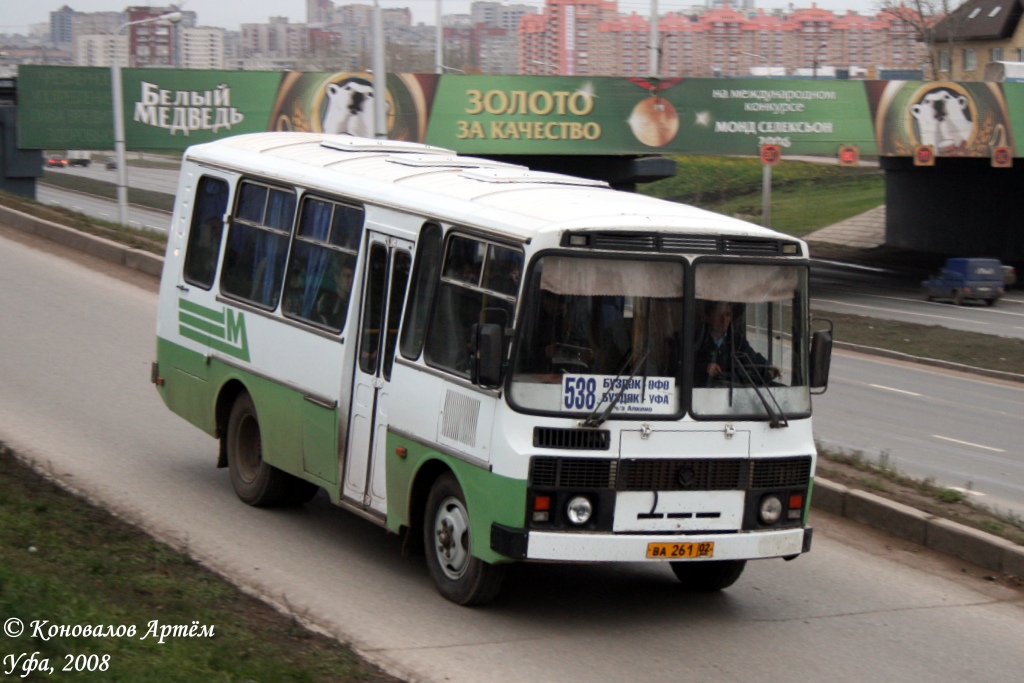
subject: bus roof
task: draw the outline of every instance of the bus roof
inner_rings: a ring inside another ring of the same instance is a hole
[[[185,160],[243,172],[269,180],[276,180],[391,208],[398,208],[454,224],[473,224],[522,241],[539,234],[567,230],[599,230],[711,234],[794,239],[750,223],[678,203],[610,189],[605,182],[534,170],[498,161],[457,155],[454,151],[409,142],[312,133],[268,132],[234,136],[191,147],[185,152]],[[400,190],[401,202],[394,200]]]

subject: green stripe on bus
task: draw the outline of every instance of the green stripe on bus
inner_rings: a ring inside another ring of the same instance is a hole
[[[200,318],[183,311],[179,311],[179,322],[182,326],[186,326],[194,329],[216,338],[223,339],[225,335],[225,329],[223,324],[217,324],[205,319]]]
[[[205,318],[216,323],[223,325],[225,320],[225,312],[223,308],[219,311],[205,307],[184,299],[179,298],[178,302],[179,310],[194,314]]]

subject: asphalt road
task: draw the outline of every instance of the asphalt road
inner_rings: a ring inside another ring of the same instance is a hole
[[[1024,384],[986,379],[974,375],[914,365],[859,354],[841,353],[834,355],[829,390],[814,400],[815,435],[824,446],[848,452],[859,452],[872,461],[881,461],[918,479],[932,478],[937,485],[965,490],[977,502],[1024,518],[1024,420]]]
[[[811,295],[814,309],[937,326],[1008,337],[1024,338],[1024,289],[1012,287],[995,306],[990,307],[981,303],[969,302],[960,307],[948,302],[927,302],[920,286],[922,274],[910,269],[903,271],[876,271],[817,261],[812,264]]]
[[[36,199],[42,203],[69,208],[80,213],[116,223],[118,219],[118,208],[116,202],[94,196],[62,189],[53,186],[38,184],[36,190]],[[166,234],[170,226],[171,214],[147,209],[134,205],[129,205],[128,222],[131,227]]]
[[[245,507],[232,494],[226,471],[213,468],[217,444],[165,409],[148,380],[153,353],[156,297],[153,283],[137,275],[131,284],[101,272],[119,270],[81,257],[74,263],[0,236],[0,407],[0,438],[57,477],[195,556],[230,579],[355,646],[364,655],[413,682],[625,681],[816,681],[999,682],[1020,678],[1020,643],[1024,641],[1024,593],[984,579],[985,572],[817,511],[814,549],[796,562],[770,561],[752,564],[736,586],[721,594],[698,597],[682,592],[667,567],[640,563],[618,566],[516,565],[501,599],[486,609],[462,609],[438,597],[419,558],[401,558],[398,539],[319,498],[306,508],[286,512]]]
[[[173,195],[177,190],[179,169],[148,168],[131,164],[132,157],[129,157],[128,172],[128,186],[135,188],[160,192]],[[117,171],[105,168],[104,157],[100,156],[98,161],[87,167],[78,166],[59,168],[46,168],[47,172],[59,173],[84,177],[117,184]]]

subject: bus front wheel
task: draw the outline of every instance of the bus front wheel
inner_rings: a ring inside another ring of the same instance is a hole
[[[471,544],[470,521],[464,495],[455,477],[449,472],[440,476],[434,484],[428,497],[424,525],[424,538],[428,570],[440,593],[446,598],[460,605],[478,605],[491,601],[499,592],[504,573],[504,567],[485,562],[471,555]]]
[[[682,584],[689,590],[701,592],[715,592],[727,588],[736,582],[742,573],[746,564],[746,560],[725,560],[723,561],[677,562],[670,562],[671,569]]]
[[[296,504],[300,505],[311,499],[319,491],[317,486],[292,476],[264,462],[262,458],[262,442],[259,421],[255,406],[250,395],[244,392],[236,399],[229,417],[226,437],[229,474],[235,492],[242,501],[250,505],[259,507],[264,506]]]

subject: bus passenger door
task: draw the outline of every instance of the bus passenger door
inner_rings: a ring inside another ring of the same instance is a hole
[[[343,497],[363,508],[384,514],[386,503],[384,469],[385,443],[391,394],[390,380],[397,343],[398,331],[409,276],[413,243],[370,232],[359,330],[343,488]]]

